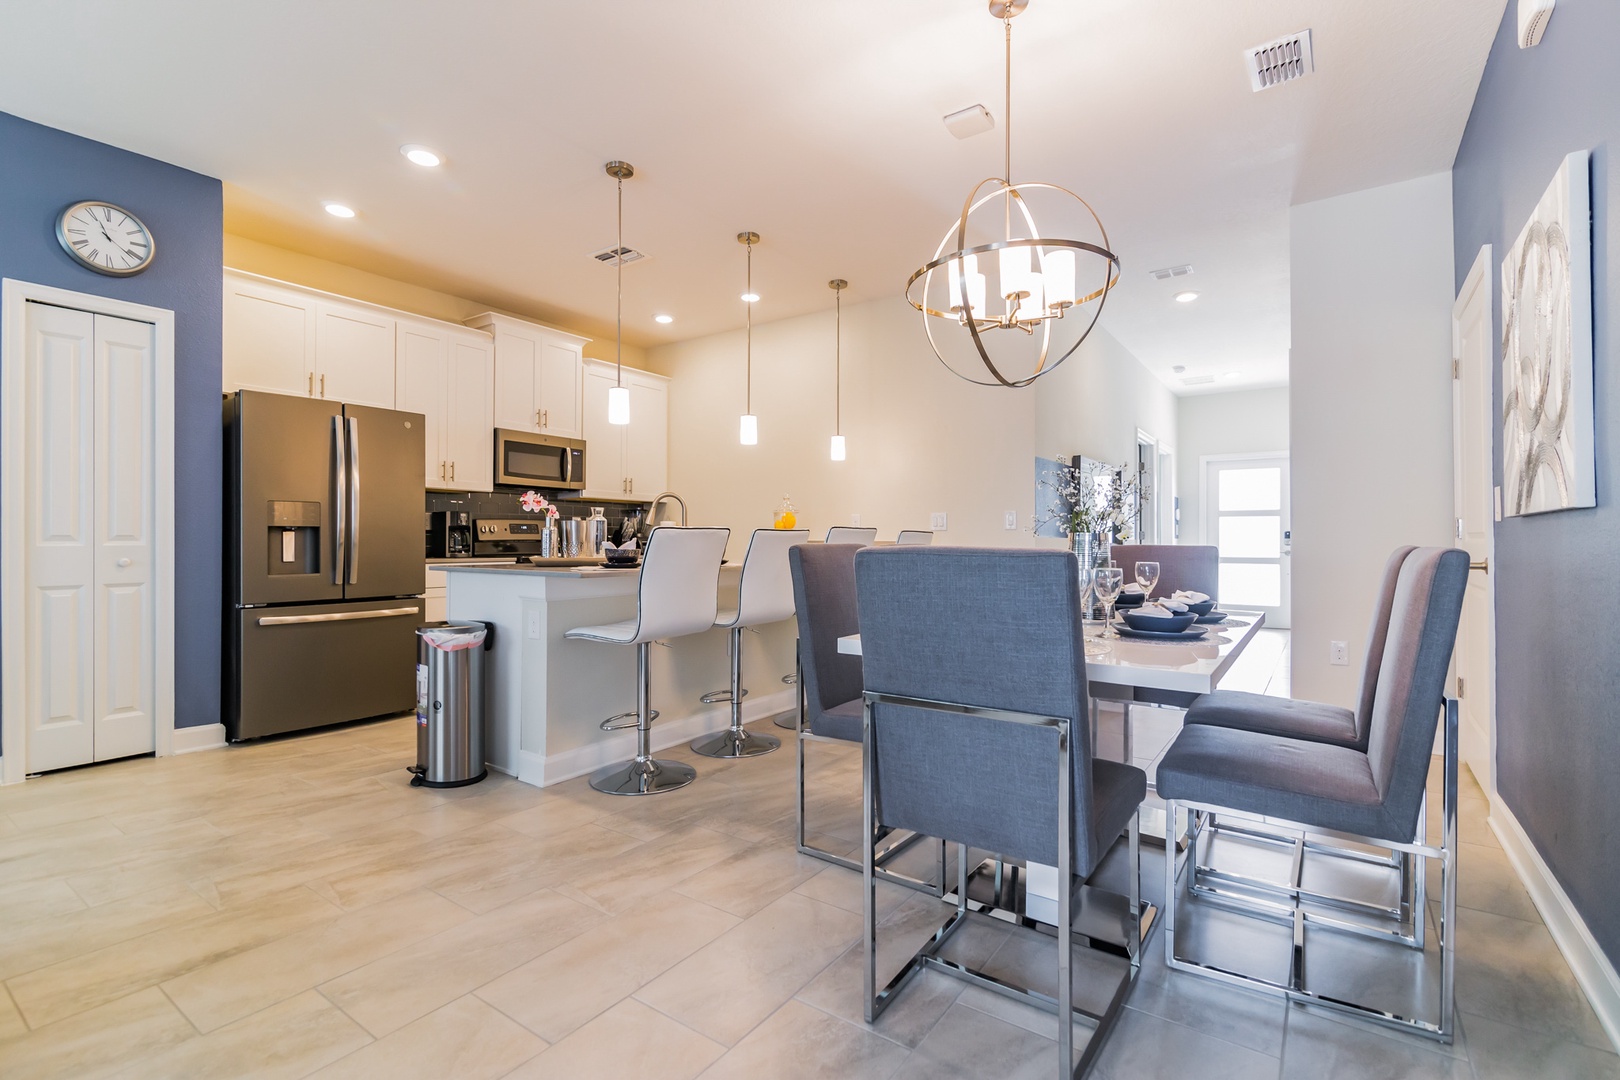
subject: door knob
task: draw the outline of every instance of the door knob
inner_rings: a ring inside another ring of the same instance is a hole
[[[117,566],[121,568],[127,568],[132,564],[132,560],[128,557],[117,559]]]

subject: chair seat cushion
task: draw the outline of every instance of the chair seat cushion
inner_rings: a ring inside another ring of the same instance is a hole
[[[863,699],[856,698],[814,715],[810,718],[809,729],[813,735],[859,743],[863,741],[864,707]]]
[[[1361,749],[1355,716],[1351,710],[1330,704],[1235,691],[1216,691],[1199,698],[1187,711],[1185,723],[1231,728]]]
[[[638,620],[632,619],[614,623],[578,627],[565,631],[565,639],[584,640],[623,644],[631,643],[635,640],[639,624]]]
[[[1278,817],[1309,826],[1352,833],[1375,839],[1410,840],[1396,835],[1384,811],[1367,755],[1351,748],[1205,724],[1186,725],[1158,763],[1156,790],[1163,799],[1197,802],[1255,814]]]
[[[1109,760],[1093,759],[1092,823],[1095,841],[1092,850],[1105,855],[1114,841],[1124,830],[1147,795],[1147,778],[1142,769]],[[1076,867],[1078,877],[1088,877],[1096,867]]]

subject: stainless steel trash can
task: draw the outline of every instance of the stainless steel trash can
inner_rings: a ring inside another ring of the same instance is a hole
[[[412,786],[451,787],[475,784],[487,777],[484,749],[484,652],[492,645],[493,628],[482,622],[432,624],[418,628],[417,699],[417,763],[411,770],[415,775]]]

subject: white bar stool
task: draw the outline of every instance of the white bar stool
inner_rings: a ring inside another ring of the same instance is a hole
[[[569,629],[564,638],[637,646],[637,709],[608,718],[600,726],[605,732],[635,727],[638,734],[638,751],[632,760],[598,770],[588,781],[593,789],[615,795],[644,795],[677,789],[691,783],[697,774],[690,765],[651,758],[650,727],[659,714],[649,708],[648,650],[651,642],[707,631],[714,623],[717,612],[718,577],[730,529],[662,526],[652,529],[640,569],[637,617],[628,621]]]
[[[928,546],[932,544],[934,532],[926,530],[901,530],[895,542],[896,546]]]
[[[747,693],[741,684],[742,633],[746,629],[792,617],[795,609],[788,553],[792,546],[809,541],[808,531],[764,528],[753,531],[741,572],[737,609],[719,612],[713,626],[729,630],[730,689],[712,692],[701,697],[703,703],[731,702],[731,721],[729,729],[699,738],[690,744],[696,754],[717,758],[741,758],[763,755],[781,747],[775,736],[751,733],[742,726],[742,699]]]
[[[876,527],[834,526],[829,528],[825,541],[829,544],[857,544],[863,546],[871,546],[876,540],[877,531]]]

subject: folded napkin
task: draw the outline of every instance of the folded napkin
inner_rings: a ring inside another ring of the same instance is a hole
[[[1196,591],[1182,590],[1178,590],[1171,595],[1173,600],[1180,601],[1188,604],[1203,603],[1211,598],[1207,595]]]
[[[1143,588],[1138,585],[1130,584],[1122,585],[1120,592],[1122,596],[1127,594],[1138,595],[1145,595]]]
[[[1168,610],[1173,614],[1185,614],[1189,609],[1188,604],[1172,598],[1172,599],[1155,602],[1155,606],[1161,606]]]
[[[1156,618],[1170,618],[1185,611],[1184,607],[1180,612],[1171,609],[1166,603],[1158,602],[1145,604],[1133,610],[1132,614]]]

